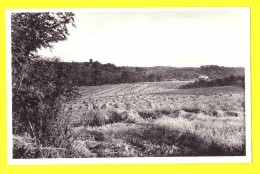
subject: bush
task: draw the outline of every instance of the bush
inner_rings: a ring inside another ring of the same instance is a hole
[[[109,119],[108,123],[115,123],[123,121],[127,118],[127,113],[125,111],[121,110],[108,110],[107,113],[107,115]]]
[[[180,87],[180,88],[184,89],[193,88],[212,87],[221,86],[227,86],[232,85],[239,86],[243,88],[245,88],[245,81],[244,76],[237,76],[231,75],[231,76],[220,79],[206,80],[198,80],[192,83],[187,84]]]
[[[26,158],[26,154],[20,153],[16,153],[18,148],[21,153],[22,150],[31,151],[33,158],[42,157],[60,156],[59,153],[53,143],[56,137],[53,137],[53,133],[58,126],[54,124],[57,119],[58,113],[61,105],[64,101],[72,99],[76,94],[72,84],[69,79],[70,69],[65,67],[56,60],[47,60],[35,55],[35,52],[40,48],[52,48],[52,43],[65,40],[69,34],[68,32],[67,25],[71,23],[74,27],[74,14],[69,12],[63,13],[62,12],[54,13],[45,12],[43,13],[12,13],[11,18],[11,36],[12,40],[11,44],[12,60],[12,119],[14,139],[16,140],[13,148],[14,154]],[[29,146],[19,146],[19,143],[24,144],[30,144],[34,146],[28,149]],[[30,138],[25,139],[24,134],[28,134]]]
[[[14,159],[25,158],[58,158],[67,157],[67,149],[63,148],[47,147],[43,147],[39,146],[36,144],[34,139],[28,135],[25,134],[22,136],[13,135],[13,157]]]
[[[102,112],[99,110],[91,110],[87,113],[84,113],[82,117],[81,118],[81,122],[84,127],[91,126],[100,126],[104,125],[108,122],[109,118],[106,114],[107,113]]]
[[[107,124],[111,124],[121,122],[125,122],[132,123],[136,122],[141,118],[137,112],[132,110],[119,110],[109,109],[107,110],[104,109],[100,110],[91,110],[87,112],[82,115],[80,121],[80,125],[83,125],[84,127],[93,126],[102,126]]]
[[[141,118],[145,119],[149,118],[151,119],[155,119],[159,118],[163,115],[168,115],[172,112],[171,111],[166,109],[163,109],[159,110],[146,110],[138,111],[138,113],[141,117]]]
[[[30,63],[24,73],[24,76],[21,84],[13,86],[13,130],[13,134],[22,134],[26,132],[32,137],[37,140],[37,143],[44,146],[50,144],[52,128],[51,122],[56,118],[62,103],[67,100],[69,100],[76,96],[76,91],[73,87],[71,83],[67,80],[68,70],[61,67],[57,63],[57,61],[47,60],[41,60],[35,60]],[[13,74],[13,81],[17,80],[17,75]]]

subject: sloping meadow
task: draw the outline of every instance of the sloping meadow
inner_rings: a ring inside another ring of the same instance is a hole
[[[103,87],[98,90],[99,96],[92,93],[82,92],[89,91],[88,87],[82,88],[81,95],[78,99],[64,104],[55,123],[56,127],[53,131],[54,137],[56,137],[55,148],[51,152],[45,149],[46,152],[42,154],[42,157],[50,158],[57,157],[73,157],[82,158],[105,157],[139,157],[194,156],[241,156],[245,155],[245,119],[244,92],[235,87],[228,87],[200,89],[192,89],[185,90],[177,89],[161,90],[165,84],[158,84],[152,87],[162,92],[151,92],[143,93],[136,90],[134,94],[130,89],[126,95],[111,94],[113,90],[117,93],[127,88],[142,90],[147,88],[147,84],[142,84],[143,88],[137,85],[134,87],[129,83],[130,87],[126,85],[111,85],[110,89]],[[22,140],[17,137],[15,143],[31,148],[29,140]],[[23,154],[37,153],[27,149]],[[110,95],[106,96],[106,90]]]
[[[245,119],[244,94],[240,89],[229,87],[223,87],[222,92],[220,87],[203,90],[205,92],[194,95],[188,94],[179,93],[151,93],[138,95],[134,94],[119,96],[114,96],[91,98],[83,97],[78,99],[76,103],[66,104],[66,110],[69,115],[72,131],[71,133],[74,137],[74,141],[84,142],[84,148],[88,149],[89,153],[89,157],[112,157],[137,156],[222,156],[245,155]],[[202,92],[202,89],[197,90]]]

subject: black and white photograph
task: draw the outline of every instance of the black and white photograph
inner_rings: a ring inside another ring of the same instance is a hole
[[[10,161],[19,163],[24,160],[32,164],[34,160],[49,160],[57,164],[63,160],[67,163],[92,163],[126,163],[199,162],[234,162],[251,161],[251,151],[250,54],[250,8],[229,8],[202,8],[136,8],[74,9],[10,9],[7,14],[7,31],[9,39],[7,44],[9,56],[7,64],[9,84],[8,107],[8,144]]]

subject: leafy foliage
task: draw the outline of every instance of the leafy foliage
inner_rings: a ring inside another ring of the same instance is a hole
[[[195,88],[208,87],[223,86],[234,85],[239,86],[244,88],[245,86],[245,81],[244,76],[235,76],[231,75],[231,76],[223,78],[219,79],[221,78],[210,80],[202,80],[196,81],[192,83],[186,84],[188,85],[184,85],[180,88]]]
[[[99,85],[111,83],[124,83],[146,81],[162,81],[171,78],[175,78],[178,80],[187,80],[195,78],[202,73],[212,78],[218,76],[226,76],[234,74],[243,74],[244,68],[230,68],[214,66],[195,68],[152,67],[151,68],[129,67],[117,67],[112,64],[102,64],[92,59],[88,62],[78,63],[74,62],[70,63],[61,62],[57,59],[44,59],[36,55],[37,49],[42,47],[49,48],[53,47],[52,43],[66,40],[68,35],[68,24],[74,25],[74,13],[13,13],[11,19],[12,25],[12,29],[11,33],[12,37],[12,105],[12,118],[14,139],[13,153],[15,158],[35,158],[42,157],[46,158],[63,157],[75,157],[76,153],[83,152],[84,156],[89,156],[89,152],[81,147],[86,148],[86,145],[80,141],[75,141],[71,127],[70,118],[72,114],[72,109],[65,113],[60,113],[63,102],[71,99],[77,95],[74,86],[93,85]],[[149,119],[158,119],[170,113],[166,110],[161,110],[154,113],[148,112],[132,112],[129,104],[127,111],[122,112],[110,111],[106,112],[102,111],[91,111],[87,113],[81,118],[81,122],[85,127],[94,126],[101,126],[107,124],[125,122],[134,124],[136,120]],[[198,85],[209,85],[235,83],[239,80],[243,82],[243,78],[239,79],[231,77],[223,80],[218,80],[211,82],[199,82]],[[159,137],[156,131],[155,138]],[[235,114],[230,112],[229,115]],[[159,133],[163,132],[158,129]]]
[[[46,12],[44,13],[13,13],[11,18],[12,26],[12,49],[14,54],[21,53],[27,56],[38,48],[44,47],[47,48],[47,47],[52,48],[52,43],[53,43],[67,39],[67,35],[69,35],[67,27],[67,24],[72,23],[74,26],[74,17],[73,19],[74,13],[52,13]]]
[[[23,80],[24,75],[27,68],[30,63],[30,60],[38,57],[34,54],[38,48],[44,47],[47,48],[47,47],[52,48],[52,43],[60,41],[66,40],[69,33],[66,25],[71,23],[75,27],[74,20],[74,13],[52,13],[46,12],[44,13],[13,13],[11,17],[11,34],[12,42],[11,44],[12,58],[13,88],[19,89],[20,84]]]
[[[47,146],[52,145],[50,140],[53,128],[50,123],[55,119],[59,110],[62,101],[67,100],[76,95],[72,82],[69,80],[68,67],[64,67],[63,64],[58,63],[58,59],[52,60],[47,60],[35,55],[38,48],[45,47],[52,48],[52,43],[65,40],[69,34],[68,32],[67,25],[70,24],[74,25],[73,13],[14,13],[11,20],[12,22],[12,86],[13,116],[13,133],[21,135],[27,133],[32,137],[38,146]]]
[[[97,61],[93,61],[91,58],[90,62],[59,62],[65,66],[70,70],[70,78],[74,85],[79,86],[88,86],[110,84],[126,83],[145,82],[156,82],[168,80],[193,80],[198,78],[202,74],[209,76],[209,78],[221,78],[228,77],[232,75],[237,76],[244,76],[244,68],[227,67],[213,66],[214,65],[197,68],[186,68],[164,67],[118,67],[111,63],[103,64]]]
[[[13,124],[14,122],[13,129],[14,133],[17,134],[23,132],[30,132],[32,136],[37,138],[40,142],[44,142],[51,132],[51,128],[48,124],[50,120],[54,119],[60,107],[61,102],[75,94],[72,83],[68,81],[68,77],[67,70],[55,61],[39,60],[33,60],[30,64],[26,71],[26,75],[23,80],[22,84],[18,92],[13,97]]]

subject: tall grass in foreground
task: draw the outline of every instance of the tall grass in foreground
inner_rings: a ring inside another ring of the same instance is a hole
[[[54,141],[55,147],[42,148],[41,151],[35,151],[34,146],[30,144],[30,140],[25,140],[19,141],[19,137],[15,137],[17,146],[24,144],[23,148],[17,150],[25,149],[24,153],[27,154],[27,158],[34,158],[33,152],[43,158],[63,158],[104,157],[138,157],[189,156],[224,156],[245,155],[245,123],[243,114],[231,115],[223,111],[222,115],[207,115],[201,110],[190,108],[191,109],[184,108],[179,110],[164,109],[160,110],[149,109],[149,110],[136,111],[132,109],[127,110],[111,109],[82,111],[82,115],[79,117],[77,122],[75,122],[76,117],[72,111],[68,110],[66,117],[62,116],[56,122],[56,129],[53,130]]]
[[[240,115],[239,117],[231,116],[216,117],[203,114],[202,112],[196,113],[188,113],[182,110],[177,112],[175,111],[158,111],[154,112],[163,114],[156,117],[149,111],[143,111],[139,117],[135,122],[122,121],[113,124],[109,123],[101,126],[81,126],[74,129],[74,133],[81,140],[85,141],[89,150],[96,154],[97,157],[130,156],[224,156],[245,155],[245,135],[244,116]],[[161,113],[168,113],[169,112],[174,112],[167,115]]]
[[[195,119],[187,121],[187,119],[183,118],[179,118],[171,119],[173,118],[162,117],[154,122],[151,127],[155,130],[163,130],[165,133],[164,137],[166,142],[169,144],[173,143],[179,147],[188,147],[198,155],[245,155],[245,137],[244,118],[231,117],[221,118],[211,117],[200,113]]]

